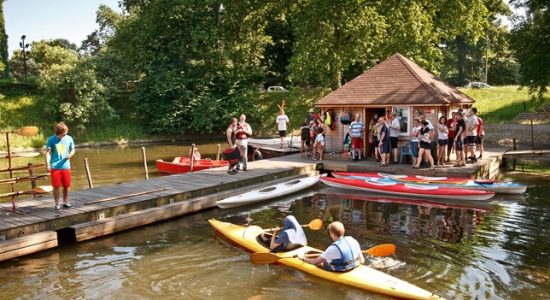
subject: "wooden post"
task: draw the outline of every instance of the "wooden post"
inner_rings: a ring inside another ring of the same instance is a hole
[[[512,170],[514,170],[515,172],[516,168],[516,160],[515,155],[512,161],[513,167],[512,165]],[[516,148],[516,140],[514,137],[513,142],[513,149],[515,152]]]
[[[531,149],[534,150],[534,130],[533,121],[531,118],[530,122],[531,128]]]
[[[216,160],[219,160],[220,158],[221,145],[219,144],[217,144],[217,149]]]
[[[195,148],[196,147],[194,143],[191,146],[189,161],[190,161],[190,172],[193,172],[194,164],[194,158],[193,160]]]
[[[86,174],[89,187],[90,188],[94,188],[93,184],[89,167],[88,158],[84,158],[84,165]]]
[[[145,175],[145,179],[149,179],[147,163],[146,152],[145,147],[141,147],[142,152],[142,156],[144,169]]]

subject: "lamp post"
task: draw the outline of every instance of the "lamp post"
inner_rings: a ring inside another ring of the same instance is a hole
[[[21,38],[20,46],[22,49],[23,58],[24,68],[24,75],[25,81],[27,78],[27,74],[26,57],[26,50],[29,46],[29,44],[25,44],[25,41],[26,35],[22,35]]]

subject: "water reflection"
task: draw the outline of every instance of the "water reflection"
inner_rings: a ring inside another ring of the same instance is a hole
[[[424,200],[413,200],[365,194],[330,188],[326,188],[311,198],[312,205],[318,209],[327,221],[332,219],[342,221],[349,229],[373,231],[379,234],[402,235],[413,237],[429,237],[443,241],[457,243],[464,239],[471,240],[474,235],[474,230],[481,222],[486,211],[492,209],[488,204],[476,203],[472,205],[459,204],[451,202],[440,202]]]

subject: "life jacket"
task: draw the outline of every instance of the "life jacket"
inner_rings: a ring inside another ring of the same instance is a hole
[[[351,237],[343,237],[333,243],[332,245],[336,246],[339,251],[342,258],[333,260],[330,263],[334,271],[341,272],[348,271],[360,265],[359,258],[359,253],[354,253],[358,249],[353,249],[352,244],[354,244],[354,239]]]
[[[340,118],[340,120],[341,124],[345,125],[349,125],[351,122],[351,113],[344,113]]]
[[[332,123],[331,115],[329,111],[325,112],[325,119],[324,121],[325,125],[329,126],[330,127]]]

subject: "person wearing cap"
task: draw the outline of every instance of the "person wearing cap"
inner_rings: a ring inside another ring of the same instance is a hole
[[[320,266],[321,267],[326,270],[336,272],[346,272],[351,270],[365,262],[359,243],[352,236],[345,236],[345,230],[344,226],[341,222],[335,221],[330,224],[328,228],[329,234],[332,240],[334,241],[322,254],[315,258],[300,257],[304,262]]]
[[[313,109],[309,109],[308,111],[308,115],[306,117],[305,122],[306,120],[307,124],[309,124],[313,121],[314,121],[316,117],[314,113],[314,110]]]

